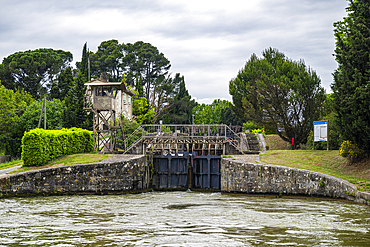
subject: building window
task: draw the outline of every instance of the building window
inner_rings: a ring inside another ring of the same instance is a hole
[[[131,96],[128,96],[128,103],[130,106],[131,102]]]
[[[126,104],[126,95],[127,94],[123,93],[123,103]]]

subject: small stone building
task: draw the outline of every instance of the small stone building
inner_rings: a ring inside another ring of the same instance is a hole
[[[132,110],[132,106],[133,102],[132,98],[134,94],[126,88],[125,84],[121,82],[109,82],[107,78],[103,74],[100,78],[92,80],[84,84],[87,86],[86,94],[87,98],[87,103],[96,110],[108,110],[110,109],[115,111],[116,118],[123,114],[125,118],[129,119],[133,119]]]
[[[85,101],[85,109],[88,110],[94,114],[93,122],[94,142],[94,151],[104,151],[106,153],[111,153],[116,151],[116,143],[117,129],[120,129],[123,134],[122,126],[120,126],[118,122],[122,115],[127,119],[132,119],[132,105],[133,103],[132,98],[135,94],[128,90],[123,82],[109,82],[105,73],[100,78],[92,80],[84,84],[87,85]]]

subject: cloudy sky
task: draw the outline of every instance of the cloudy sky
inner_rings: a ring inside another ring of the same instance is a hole
[[[348,5],[346,0],[220,0],[120,0],[82,0],[78,1],[62,0],[0,0],[0,60],[16,52],[44,48],[60,49],[72,52],[74,56],[73,66],[80,60],[83,44],[87,42],[90,49],[95,52],[102,41],[115,39],[122,43],[132,43],[139,41],[150,43],[158,48],[170,61],[172,65],[171,72],[184,74],[189,93],[200,103],[209,103],[218,98],[231,100],[227,87],[230,79],[234,78],[253,52],[261,57],[261,52],[268,47],[276,48],[293,60],[303,59],[307,65],[314,69],[320,77],[327,92],[331,92],[332,74],[337,65],[333,56],[335,44],[333,33],[333,23],[342,19],[346,14],[345,9]]]

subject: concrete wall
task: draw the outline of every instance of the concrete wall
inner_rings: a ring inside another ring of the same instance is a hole
[[[320,173],[281,166],[256,164],[235,160],[229,159],[221,159],[221,192],[237,193],[258,194],[289,195],[292,196],[296,195],[303,196],[325,197],[341,199],[357,202],[370,205],[370,194],[357,191],[356,187],[347,181],[334,177]]]
[[[8,175],[0,178],[0,192],[2,196],[9,195],[30,195],[43,193],[44,194],[97,193],[113,193],[128,192],[143,191],[149,188],[149,170],[146,164],[146,160],[144,156],[140,156],[134,158],[118,161],[105,162],[90,164],[75,165],[44,169],[26,172],[15,175]]]

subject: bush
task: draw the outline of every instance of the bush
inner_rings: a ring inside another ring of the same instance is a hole
[[[78,128],[70,128],[72,129],[52,130],[34,129],[25,133],[22,139],[22,154],[21,156],[25,166],[41,166],[54,159],[61,156],[70,154],[91,152],[93,149],[93,142],[92,131],[90,131]]]
[[[362,159],[363,158],[363,154],[359,148],[349,140],[344,140],[346,141],[343,141],[340,147],[339,152],[341,156],[347,158],[347,160],[351,163],[355,162]]]
[[[259,126],[253,122],[251,121],[247,121],[249,122],[243,123],[243,130],[244,132],[248,130],[251,132],[254,130],[259,128]]]

